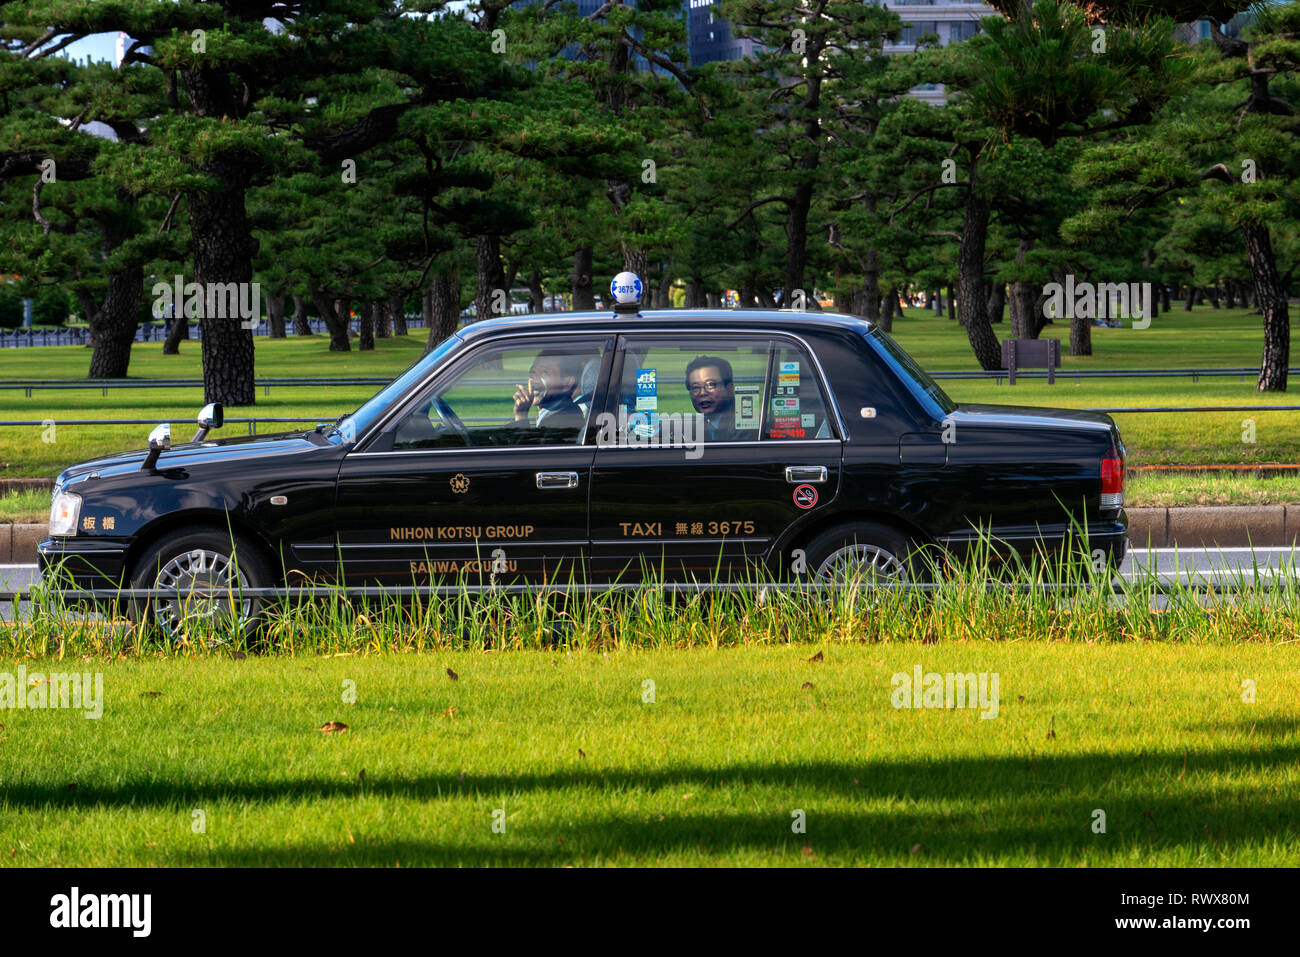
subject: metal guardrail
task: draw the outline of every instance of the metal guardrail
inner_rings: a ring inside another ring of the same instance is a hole
[[[141,419],[69,419],[47,420],[10,420],[0,421],[0,427],[16,426],[39,427],[46,427],[52,422],[59,426],[78,425],[100,426],[155,425],[164,420],[139,418]],[[335,421],[336,416],[313,417],[259,417],[228,418],[224,420],[225,425],[236,424],[248,424],[248,435],[255,435],[257,423],[307,423],[318,424]]]
[[[149,379],[145,380],[115,379],[51,380],[0,380],[0,390],[11,390],[24,389],[26,397],[31,397],[34,389],[57,390],[100,389],[106,397],[110,389],[189,388],[203,388],[203,379]],[[269,396],[271,387],[277,387],[385,386],[392,382],[393,378],[375,377],[343,377],[285,378],[254,379],[255,386],[263,388],[263,394]]]
[[[1261,371],[1257,368],[1160,369],[1096,370],[1067,370],[1058,367],[1055,371],[1055,378],[1074,378],[1076,385],[1084,378],[1136,378],[1159,377],[1182,377],[1190,375],[1195,383],[1203,376],[1207,378],[1237,376],[1244,378],[1248,376],[1258,377]],[[995,378],[998,385],[1008,374],[1007,370],[939,370],[928,372],[932,379],[980,379]],[[1017,369],[1017,378],[1048,378],[1047,370],[1023,370]],[[1300,373],[1300,368],[1289,368],[1289,374]]]
[[[82,327],[44,328],[19,327],[14,329],[0,329],[0,348],[70,345],[85,345],[88,340],[88,330]],[[161,321],[142,322],[137,328],[133,342],[151,342],[164,341],[168,332]],[[328,331],[323,319],[315,318],[307,321],[313,335],[319,335]],[[405,316],[407,328],[424,328],[424,319],[419,313]],[[250,330],[256,336],[268,336],[270,331],[269,322],[262,319],[258,325]],[[202,336],[201,324],[192,321],[189,325],[189,339],[200,340]],[[286,314],[285,321],[286,336],[295,336],[293,316]],[[350,329],[359,329],[360,319],[353,318],[350,325]]]

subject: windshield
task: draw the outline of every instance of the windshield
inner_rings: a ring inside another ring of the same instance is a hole
[[[877,352],[882,356],[921,404],[938,420],[957,409],[957,405],[911,356],[888,335],[874,326],[865,336],[876,348]]]
[[[421,358],[354,412],[343,417],[339,422],[344,423],[344,434],[354,438],[366,430],[386,408],[401,397],[449,354],[462,345],[462,341],[457,335],[452,335],[439,344],[435,349]]]

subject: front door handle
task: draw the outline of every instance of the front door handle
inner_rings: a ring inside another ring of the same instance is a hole
[[[537,472],[536,477],[536,485],[538,489],[575,488],[579,485],[578,472]]]
[[[827,481],[829,471],[823,466],[786,466],[785,473],[787,482],[794,484],[807,483],[823,483]]]

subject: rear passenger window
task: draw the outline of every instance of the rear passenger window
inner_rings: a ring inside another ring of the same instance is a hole
[[[623,366],[615,389],[618,444],[636,444],[631,438],[645,439],[647,444],[676,442],[684,438],[713,442],[756,442],[762,437],[764,401],[772,355],[770,340],[735,337],[690,337],[670,339],[627,337]]]
[[[807,439],[826,439],[835,437],[829,421],[829,410],[806,353],[801,348],[778,342],[773,357],[773,364],[766,401],[767,413],[764,429],[764,438],[774,440]]]

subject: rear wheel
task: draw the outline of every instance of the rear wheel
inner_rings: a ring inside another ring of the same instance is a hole
[[[150,621],[170,642],[193,640],[209,644],[253,641],[268,600],[244,596],[246,590],[269,587],[274,583],[270,567],[257,548],[239,536],[211,527],[170,532],[153,545],[136,564],[131,583],[132,589],[154,589],[160,593],[153,598],[130,600],[131,617],[138,622]]]
[[[895,528],[874,522],[858,522],[835,527],[815,537],[805,548],[805,575],[812,580],[825,583],[903,583],[911,581],[924,581],[929,578],[924,549]]]

